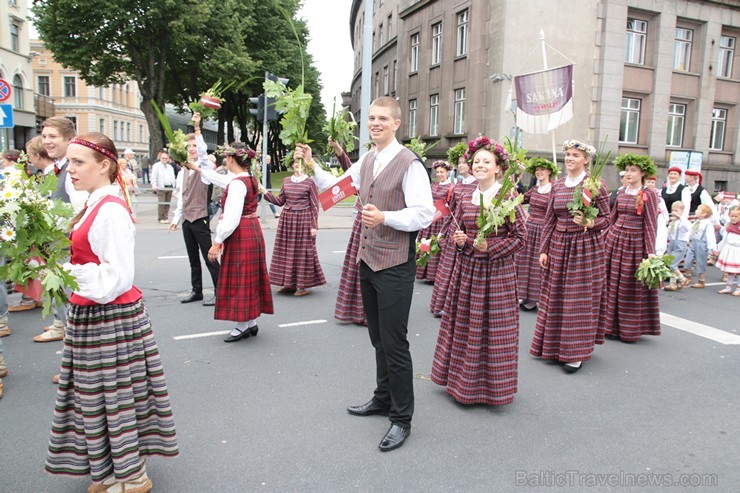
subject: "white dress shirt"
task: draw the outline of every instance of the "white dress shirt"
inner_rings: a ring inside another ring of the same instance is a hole
[[[243,181],[239,180],[235,180],[235,178],[251,176],[247,171],[239,174],[231,174],[232,178],[229,184],[228,193],[224,207],[223,214],[218,223],[216,231],[215,241],[222,244],[238,227],[241,220],[244,205],[248,192],[247,188]],[[223,177],[224,175],[218,175]]]
[[[698,184],[692,187],[687,185],[682,189],[681,200],[684,204],[684,216],[689,218],[689,214],[691,205],[691,195],[696,191]],[[700,195],[700,203],[709,206],[713,212],[712,216],[713,222],[717,221],[716,209],[709,193],[705,188]]]
[[[135,264],[134,248],[135,244],[135,228],[128,211],[117,203],[107,203],[101,206],[89,230],[88,240],[94,253],[99,259],[101,263],[74,264],[66,263],[62,266],[76,278],[78,285],[77,294],[100,304],[109,303],[130,289],[133,285]],[[97,190],[90,194],[86,212],[75,226],[75,231],[87,219],[99,201],[108,195],[119,196],[119,188],[114,185],[108,185]]]
[[[65,190],[70,199],[70,203],[75,214],[79,213],[84,207],[89,195],[87,191],[77,191],[71,181],[72,178],[67,171],[65,178],[65,185],[64,183]],[[68,161],[66,157],[59,161],[56,165],[59,169],[61,169],[68,165]],[[55,168],[51,165],[47,170],[51,171]]]
[[[179,173],[178,173],[176,181],[176,187],[179,192],[177,195],[177,204],[171,224],[178,225],[182,217],[183,205],[183,186],[185,173],[188,173],[188,178],[191,179],[196,172],[183,167]],[[198,153],[198,158],[196,163],[201,170],[213,170],[214,166],[207,156],[207,146],[201,134],[196,134],[196,142]],[[200,178],[204,184],[210,184],[202,174]]]
[[[163,163],[158,161],[152,165],[150,175],[150,182],[153,188],[160,189],[168,189],[175,188],[176,184],[176,178],[173,166],[168,163]]]

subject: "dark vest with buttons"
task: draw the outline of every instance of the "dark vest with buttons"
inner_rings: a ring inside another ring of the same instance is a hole
[[[663,187],[661,191],[661,195],[664,200],[666,204],[666,207],[669,212],[672,210],[672,205],[674,202],[681,201],[682,193],[684,185],[679,184],[673,194],[669,194],[667,191],[667,187]]]
[[[183,193],[182,199],[183,201],[183,219],[192,223],[202,218],[207,218],[207,193],[208,187],[201,179],[199,173],[183,168]]]
[[[372,151],[368,153],[363,163],[360,174],[361,185],[359,195],[363,204],[372,204],[382,211],[395,211],[405,209],[406,205],[403,189],[403,180],[409,167],[417,158],[415,154],[404,147],[384,168],[375,179],[373,177],[376,152]],[[385,225],[380,225],[374,228],[362,227],[358,252],[357,261],[362,260],[375,272],[402,264],[413,258],[414,252],[412,238],[416,238],[416,232],[411,233],[397,230]]]
[[[56,174],[57,182],[56,188],[51,194],[51,199],[58,199],[66,203],[70,203],[71,201],[69,196],[66,190],[66,183],[67,171],[68,167],[65,159],[62,165],[63,166],[57,175]]]
[[[698,185],[695,191],[691,195],[691,204],[689,214],[694,215],[699,205],[701,205],[701,195],[704,190],[704,186]]]

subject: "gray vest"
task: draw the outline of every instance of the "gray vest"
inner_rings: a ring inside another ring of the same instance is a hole
[[[201,181],[200,174],[183,168],[183,194],[182,198],[183,202],[183,219],[192,223],[199,219],[207,218],[208,214],[207,209],[207,192],[208,186]]]
[[[56,176],[57,180],[57,184],[56,189],[52,192],[51,197],[53,199],[58,199],[66,203],[70,203],[71,201],[69,196],[66,190],[67,164],[66,159],[62,163],[62,167],[60,171]]]

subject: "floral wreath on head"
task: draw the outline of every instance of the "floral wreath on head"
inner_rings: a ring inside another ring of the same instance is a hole
[[[479,150],[484,149],[492,153],[498,157],[499,164],[504,172],[508,168],[509,162],[509,154],[503,146],[495,141],[483,135],[480,135],[469,142],[468,147],[464,155],[467,162],[471,163],[474,156]]]
[[[240,148],[236,148],[229,145],[218,146],[218,147],[215,153],[223,157],[228,157],[243,158],[245,157],[250,160],[256,158],[256,152],[248,147]]]
[[[537,168],[541,168],[550,171],[550,180],[553,182],[559,173],[559,168],[551,161],[547,159],[539,157],[535,157],[528,160],[525,170],[530,175],[534,176]]]
[[[584,143],[576,139],[570,139],[563,142],[562,146],[562,150],[565,151],[571,148],[575,148],[585,153],[588,158],[592,158],[596,155],[596,151],[595,147]]]
[[[439,167],[446,169],[449,173],[452,169],[453,168],[451,164],[443,160],[438,160],[433,163],[432,168],[435,169]]]

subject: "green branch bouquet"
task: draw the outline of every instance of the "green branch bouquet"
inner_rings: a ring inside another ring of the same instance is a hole
[[[670,267],[676,257],[667,253],[659,257],[649,258],[645,259],[640,263],[636,272],[635,277],[639,282],[649,289],[653,289],[658,288],[663,281],[671,277],[673,274]]]
[[[611,151],[604,154],[604,148],[606,144],[606,138],[600,146],[591,170],[588,176],[584,179],[582,184],[575,187],[572,201],[567,204],[567,207],[573,216],[583,214],[585,220],[589,219],[593,220],[599,215],[599,209],[594,204],[595,198],[599,195],[602,185],[601,175],[605,166],[611,156]],[[563,149],[574,147],[578,145],[570,145],[571,141],[566,141],[563,145]],[[588,146],[592,151],[593,147]]]
[[[335,98],[332,114],[332,116],[324,127],[324,130],[328,135],[330,139],[336,142],[348,153],[352,152],[355,148],[355,141],[359,140],[355,135],[355,131],[357,124],[352,113],[345,108],[341,109],[337,114],[336,109],[336,100]],[[335,151],[328,146],[327,153],[331,154]]]
[[[306,144],[310,143],[306,129],[312,98],[311,94],[304,92],[303,84],[299,85],[295,90],[288,88],[279,81],[265,80],[264,84],[265,96],[275,98],[275,109],[283,115],[280,122],[282,129],[279,135],[282,142],[287,148],[292,150],[296,144]],[[306,165],[301,158],[301,170]]]
[[[187,138],[184,132],[180,129],[173,131],[171,126],[168,120],[154,100],[152,98],[151,103],[163,128],[168,141],[167,146],[169,153],[174,161],[176,161],[178,164],[187,162],[188,158],[188,152],[187,147],[188,145]]]
[[[417,253],[416,265],[423,267],[427,266],[432,257],[440,253],[441,249],[439,244],[445,235],[440,234],[438,235],[433,235],[429,238],[426,238],[416,241],[416,255]]]
[[[409,143],[404,146],[409,149],[413,152],[420,158],[423,163],[429,150],[436,146],[440,141],[438,140],[430,144],[426,144],[422,141],[420,137],[413,137]]]

